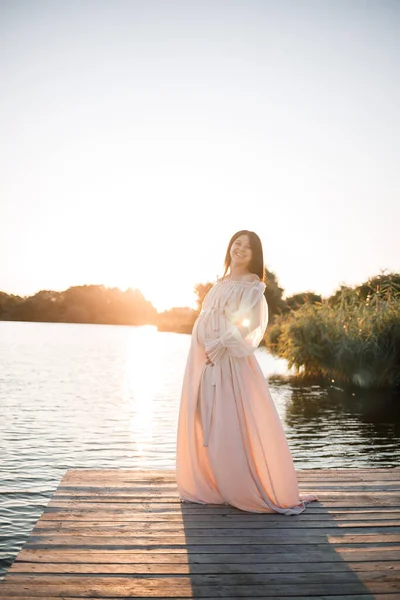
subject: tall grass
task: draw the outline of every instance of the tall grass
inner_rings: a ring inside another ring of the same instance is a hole
[[[286,359],[290,367],[295,367],[298,373],[305,377],[330,379],[361,388],[395,388],[400,386],[400,296],[396,290],[391,293],[377,294],[361,301],[356,291],[347,289],[343,291],[336,304],[332,307],[327,300],[317,304],[307,303],[297,310],[278,318],[267,332],[265,342],[268,349],[274,354]]]

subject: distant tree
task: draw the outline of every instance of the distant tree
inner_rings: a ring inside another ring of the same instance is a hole
[[[10,319],[10,320],[51,322],[60,320],[61,312],[61,307],[59,301],[60,293],[46,290],[42,290],[31,296],[21,298],[19,302],[15,303],[13,307],[9,311],[7,316],[3,316],[4,319]]]
[[[133,325],[152,324],[156,322],[157,312],[151,303],[147,301],[139,290],[130,288],[124,292],[117,288],[107,288],[102,285],[84,285],[82,286],[74,286],[62,292],[43,290],[32,296],[23,298],[12,297],[0,292],[0,318],[4,320],[39,321],[44,322],[66,322]]]
[[[188,307],[175,307],[158,314],[157,323],[158,330],[163,331],[171,331],[181,333],[191,333],[195,321],[198,315],[198,312]]]
[[[336,306],[342,303],[345,297],[353,296],[355,294],[354,289],[350,287],[345,285],[341,285],[327,300],[328,305],[332,307]]]
[[[200,312],[201,310],[202,305],[207,294],[213,286],[215,282],[209,282],[205,283],[199,283],[195,285],[194,291],[197,298],[196,302],[197,306],[197,311]]]
[[[23,298],[19,296],[15,295],[10,295],[4,292],[0,292],[0,320],[8,320],[19,304],[23,302]]]
[[[400,298],[400,273],[390,273],[386,274],[383,270],[379,275],[369,278],[366,282],[355,288],[361,301],[367,300],[377,295],[381,298],[387,300],[394,298]]]
[[[286,306],[284,301],[282,297],[284,289],[280,287],[278,281],[277,277],[275,273],[265,268],[265,274],[264,279],[266,286],[264,294],[266,298],[268,306],[269,318],[270,323],[276,315],[282,314],[285,310]]]
[[[348,302],[361,302],[359,303],[370,302],[375,296],[385,300],[396,299],[400,299],[400,273],[389,273],[381,272],[380,274],[370,278],[365,282],[358,286],[353,287],[343,285],[332,295],[327,299],[329,305],[334,306]]]
[[[71,305],[67,306],[65,310],[64,317],[64,322],[73,323],[92,323],[93,321],[89,314],[87,309],[83,306],[76,304],[75,305],[71,304]]]
[[[293,295],[288,297],[285,299],[286,309],[289,310],[296,310],[306,303],[310,303],[313,304],[322,302],[322,298],[321,295],[316,294],[313,292],[305,292],[301,293],[297,293]]]

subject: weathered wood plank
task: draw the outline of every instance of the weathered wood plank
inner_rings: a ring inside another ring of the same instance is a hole
[[[8,592],[10,597],[21,594],[21,589],[34,596],[46,595],[69,595],[77,597],[95,597],[99,595],[121,597],[142,595],[146,597],[162,596],[173,597],[185,595],[207,598],[217,592],[218,596],[225,597],[237,596],[242,597],[276,597],[276,595],[323,594],[329,589],[332,594],[365,593],[398,593],[400,582],[398,576],[379,572],[372,573],[358,572],[357,575],[353,573],[320,573],[253,575],[214,576],[210,575],[193,575],[186,577],[129,577],[49,576],[22,576],[10,574],[2,592]]]
[[[229,522],[226,518],[222,521],[202,520],[199,516],[195,519],[166,522],[162,521],[130,521],[114,519],[116,521],[102,520],[68,520],[62,521],[42,520],[34,527],[33,532],[37,534],[47,535],[51,531],[66,531],[70,533],[107,530],[114,531],[115,529],[137,533],[156,532],[163,536],[167,532],[182,532],[183,528],[187,532],[194,533],[198,530],[222,532],[228,529],[235,532],[253,530],[257,536],[256,531],[269,531],[279,529],[298,529],[302,530],[343,528],[348,529],[367,528],[371,531],[378,531],[389,528],[397,528],[400,533],[400,519],[360,520],[337,521],[327,518],[314,521],[309,520],[305,521],[292,520],[278,521],[258,521],[248,522],[244,519]]]
[[[236,569],[233,573],[203,574],[171,577],[167,575],[163,575],[158,578],[147,574],[127,578],[102,574],[97,575],[84,573],[69,574],[63,573],[50,574],[46,573],[39,573],[35,576],[28,574],[12,573],[8,574],[8,584],[31,581],[44,586],[51,586],[58,582],[61,586],[70,586],[70,589],[77,590],[82,589],[83,585],[96,586],[103,582],[108,588],[113,588],[123,584],[128,580],[138,588],[138,593],[142,586],[161,583],[166,586],[186,588],[188,583],[198,586],[209,585],[224,585],[229,586],[273,584],[277,582],[299,584],[305,584],[326,583],[330,584],[341,583],[379,583],[386,584],[394,582],[400,582],[400,575],[397,571],[386,570],[382,571],[376,570],[359,570],[356,574],[349,569],[340,571],[322,572],[304,572],[299,573],[287,572],[250,573],[242,573]]]
[[[144,552],[140,549],[120,550],[91,548],[89,553],[86,548],[68,549],[40,549],[23,547],[15,564],[19,561],[30,562],[61,562],[107,563],[111,562],[129,564],[137,562],[171,563],[187,564],[190,560],[190,564],[229,563],[245,563],[266,562],[271,563],[282,562],[283,558],[289,562],[305,562],[309,561],[332,562],[355,561],[364,562],[376,560],[379,555],[379,560],[400,560],[400,546],[367,545],[353,547],[336,545],[333,550],[328,544],[317,544],[310,546],[304,546],[300,553],[297,546],[289,545],[256,547],[245,552],[243,547],[229,546],[229,552],[223,552],[214,547],[206,551],[192,552],[188,553],[186,548],[173,549],[157,548]]]
[[[182,503],[173,498],[169,499],[149,497],[148,499],[141,498],[123,497],[119,499],[113,496],[99,497],[93,497],[89,499],[84,498],[71,500],[64,496],[61,498],[55,498],[49,501],[48,507],[60,507],[75,508],[84,504],[88,504],[88,499],[93,506],[100,504],[105,505],[121,505],[136,510],[144,509],[157,510],[164,509],[179,510],[182,505],[187,509],[197,510],[201,505],[196,505],[186,502]],[[394,497],[384,493],[380,494],[379,493],[367,495],[355,495],[352,497],[326,498],[319,498],[319,507],[315,506],[311,507],[316,511],[323,509],[374,507],[381,506],[385,506],[393,508],[400,508],[400,498]],[[214,510],[226,510],[225,505],[213,505]]]
[[[256,514],[243,512],[231,507],[210,505],[204,506],[183,504],[175,506],[166,505],[136,504],[133,508],[131,504],[96,503],[92,504],[73,502],[70,507],[62,506],[46,506],[41,518],[52,513],[78,514],[87,515],[91,513],[95,514],[99,511],[110,514],[127,514],[135,518],[163,518],[168,516],[181,518],[197,517],[202,515],[220,518],[229,516],[233,518],[248,516],[248,518],[271,517],[282,519],[282,515],[271,513]],[[318,516],[329,517],[335,515],[340,517],[360,515],[394,513],[400,514],[400,507],[373,505],[355,507],[349,506],[328,507],[315,503],[307,506],[307,511],[297,515],[295,519],[288,519],[292,522],[309,516],[313,518]]]
[[[164,502],[179,501],[177,491],[173,490],[164,492],[160,487],[153,490],[138,490],[133,487],[124,489],[108,487],[97,487],[95,488],[84,488],[62,489],[54,493],[53,498],[60,500],[67,498],[75,499],[102,499],[107,497],[116,499],[123,498],[142,500],[150,496],[154,502],[158,497]],[[322,487],[318,489],[318,497],[324,499],[350,498],[358,497],[360,492],[379,492],[379,496],[386,496],[399,501],[400,499],[400,485],[397,485],[392,488],[388,484],[384,486],[358,486],[354,489],[346,488],[342,488],[331,486],[326,489]],[[311,487],[300,491],[301,494],[313,493]]]
[[[103,489],[127,492],[131,490],[140,493],[145,493],[161,491],[163,493],[177,493],[177,483],[169,482],[159,482],[152,484],[141,482],[138,483],[134,482],[112,481],[105,479],[104,481],[80,482],[80,484],[69,485],[61,484],[54,493],[84,492],[85,490],[90,492]],[[363,480],[346,479],[321,481],[320,479],[299,480],[299,486],[301,489],[312,485],[318,485],[319,490],[325,488],[332,489],[375,489],[379,487],[394,487],[398,489],[400,482],[400,478],[396,478]]]
[[[322,528],[326,526],[340,528],[372,526],[372,527],[399,526],[400,518],[387,518],[383,515],[374,516],[374,518],[352,518],[348,516],[342,519],[338,517],[332,518],[322,515],[314,519],[290,520],[279,521],[275,519],[260,521],[255,520],[247,522],[242,518],[235,519],[219,518],[208,518],[203,521],[200,515],[191,516],[186,519],[161,517],[157,518],[146,518],[141,519],[124,517],[123,515],[117,515],[114,520],[110,522],[110,516],[102,518],[93,514],[91,518],[78,516],[64,519],[60,518],[54,519],[47,519],[42,516],[41,520],[34,528],[34,532],[40,528],[48,530],[53,528],[74,529],[89,527],[125,526],[132,529],[161,530],[167,531],[184,528],[188,530],[195,528],[208,529],[219,529],[223,528],[238,529],[245,528],[250,530],[261,527],[275,529],[285,529]]]
[[[109,510],[103,507],[91,509],[81,508],[70,511],[59,509],[44,510],[40,520],[47,523],[52,521],[69,522],[108,522],[112,517],[112,522],[117,521],[155,523],[184,523],[197,522],[214,524],[218,526],[222,521],[231,524],[242,522],[251,527],[251,524],[270,523],[285,523],[281,515],[271,514],[247,514],[240,513],[208,514],[203,511],[183,515],[182,511],[157,513],[132,514],[132,510],[122,509]],[[393,520],[400,523],[400,511],[392,510],[385,508],[374,508],[376,510],[344,512],[329,511],[314,513],[308,510],[298,515],[295,519],[289,520],[292,526],[297,523],[320,522],[336,521],[340,523],[347,521],[362,522]]]
[[[170,539],[184,535],[188,539],[199,537],[207,537],[211,535],[215,538],[222,538],[226,539],[230,537],[247,536],[270,539],[274,537],[281,538],[280,530],[284,529],[286,537],[298,537],[302,539],[319,535],[334,535],[338,533],[338,526],[333,523],[326,523],[313,528],[308,525],[304,527],[280,527],[277,523],[250,528],[224,526],[216,527],[211,526],[205,527],[199,527],[195,525],[162,527],[157,524],[153,527],[142,525],[133,525],[124,523],[98,524],[87,525],[83,524],[69,526],[61,523],[54,526],[44,526],[40,523],[34,527],[32,535],[42,537],[46,536],[53,537],[69,536],[90,537],[94,535],[99,535],[104,538],[114,537],[119,534],[129,538]],[[350,525],[342,529],[345,535],[355,534],[366,535],[376,534],[380,535],[399,534],[395,541],[400,542],[400,526],[386,524],[377,526],[363,524],[359,527]]]
[[[11,598],[14,600],[37,600],[38,596],[43,600],[60,600],[60,596],[49,596],[45,594],[39,596],[23,595],[23,596],[11,594],[11,596],[9,591],[6,591],[6,587],[0,583],[0,600],[10,600]],[[63,600],[67,600],[65,597]],[[110,600],[109,598],[106,600]],[[72,600],[74,599],[69,599]]]
[[[85,563],[47,563],[17,562],[9,568],[9,573],[30,574],[36,573],[47,574],[110,574],[163,575],[172,574],[176,575],[213,574],[230,574],[234,573],[253,574],[290,573],[304,573],[311,572],[315,573],[371,571],[378,572],[390,571],[391,572],[400,571],[400,562],[392,560],[383,561],[355,562],[346,563],[342,561],[330,562],[288,562],[285,554],[285,562],[268,563],[262,562],[242,563],[231,563],[227,560],[222,563],[194,563],[157,563],[147,561],[145,554],[142,561],[131,564],[105,563],[101,564]]]
[[[298,472],[300,493],[317,493],[319,501],[308,506],[306,513],[290,518],[275,513],[249,514],[225,505],[206,506],[179,501],[174,473],[107,469],[103,470],[77,469],[67,472],[0,587],[0,599],[35,598],[123,598],[239,598],[308,599],[313,596],[333,600],[396,598],[400,593],[400,469],[311,470]]]
[[[63,476],[62,481],[73,481],[74,483],[83,477],[87,481],[94,479],[102,479],[106,478],[115,479],[123,479],[129,481],[135,481],[140,480],[148,482],[151,481],[175,481],[175,471],[166,469],[162,470],[122,469],[124,468],[105,469],[79,468],[77,469],[69,469]],[[364,477],[376,478],[380,476],[389,477],[400,476],[400,467],[391,468],[381,467],[367,468],[369,467],[360,467],[355,469],[351,468],[328,468],[306,469],[300,469],[296,471],[298,479],[305,477],[326,478],[333,478],[340,476],[355,478]]]
[[[397,600],[397,596],[390,594],[372,594],[367,592],[367,593],[358,594],[334,595],[314,595],[312,600]],[[60,596],[55,597],[39,596],[5,596],[1,594],[1,586],[0,589],[0,600],[7,600],[35,600],[39,597],[43,600],[60,600]],[[310,600],[310,596],[308,595],[297,596],[290,595],[290,600]],[[100,596],[96,595],[96,600],[121,600],[121,598]],[[273,596],[274,600],[287,600],[288,595],[280,596]],[[147,600],[150,596],[138,596],[134,595],[135,600]],[[174,600],[187,600],[188,596],[174,596]],[[220,600],[221,596],[207,596],[207,600]],[[74,598],[63,595],[61,600],[76,600],[76,595]],[[152,596],[153,600],[161,600],[167,597],[165,596]],[[225,596],[231,600],[237,600],[238,596],[234,595],[231,595]],[[268,597],[263,595],[257,597],[261,600]],[[246,596],[242,596],[242,598],[246,598]],[[192,598],[195,596],[190,596]],[[199,598],[199,596],[194,597]]]
[[[285,535],[271,533],[266,536],[257,538],[248,534],[241,536],[198,536],[172,535],[166,536],[162,539],[156,536],[152,537],[142,537],[122,535],[108,537],[101,534],[84,536],[78,535],[72,536],[66,535],[40,536],[32,535],[26,543],[27,547],[92,547],[124,548],[139,547],[148,548],[161,545],[171,547],[216,546],[243,545],[248,546],[281,544],[296,544],[301,545],[327,542],[331,544],[382,543],[400,544],[400,534],[348,534],[344,533],[340,535],[317,533],[305,535],[292,535],[296,532],[285,532]]]

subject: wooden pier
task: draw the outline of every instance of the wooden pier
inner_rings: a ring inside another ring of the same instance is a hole
[[[305,512],[297,516],[245,513],[231,507],[180,503],[173,473],[129,470],[69,470],[66,474],[0,586],[0,598],[10,600],[98,598],[102,599],[141,598],[240,598],[352,600],[359,599],[400,600],[400,469],[330,469],[297,471],[301,493],[317,493],[320,501],[310,504]]]

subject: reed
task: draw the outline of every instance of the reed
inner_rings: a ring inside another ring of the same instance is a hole
[[[343,289],[333,306],[328,299],[316,304],[306,303],[298,309],[278,318],[267,331],[265,345],[272,353],[286,359],[290,368],[294,367],[300,376],[330,379],[352,386],[363,388],[396,388],[400,386],[400,296],[397,289],[393,289],[361,299],[356,290]]]

